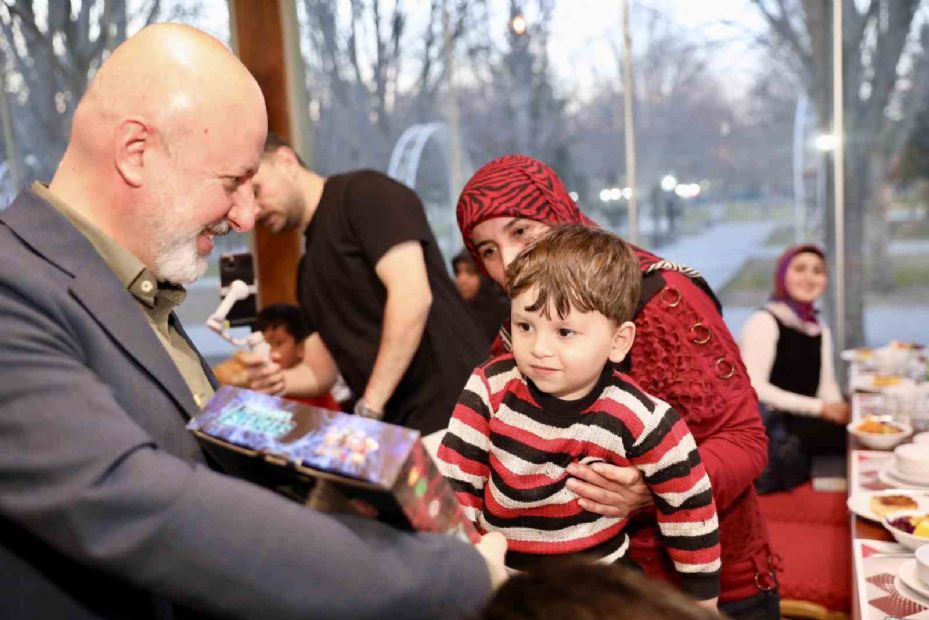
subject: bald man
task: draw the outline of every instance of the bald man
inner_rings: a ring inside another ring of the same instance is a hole
[[[255,210],[252,181],[261,157],[267,122],[261,89],[237,59],[217,41],[187,26],[150,26],[118,48],[99,71],[75,113],[69,146],[51,183],[26,189],[0,218],[0,522],[0,617],[7,618],[164,618],[196,616],[254,618],[447,618],[473,614],[487,597],[503,563],[498,539],[484,539],[480,552],[447,536],[402,534],[369,520],[323,516],[247,483],[215,472],[184,423],[212,393],[215,380],[171,311],[184,296],[181,286],[201,276],[216,235],[251,229]]]

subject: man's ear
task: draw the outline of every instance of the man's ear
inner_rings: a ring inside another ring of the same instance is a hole
[[[627,321],[616,327],[613,336],[609,358],[613,363],[619,363],[624,360],[634,341],[636,328],[634,322]]]
[[[295,352],[297,360],[301,362],[304,360],[306,352],[306,341],[309,339],[307,338],[301,341],[297,341],[295,344]]]
[[[285,146],[279,146],[272,154],[273,158],[278,164],[282,164],[286,167],[295,166],[300,166],[296,152],[291,147]]]
[[[144,178],[143,171],[146,151],[150,146],[151,131],[145,123],[138,119],[126,119],[118,125],[114,138],[114,154],[115,166],[120,175],[129,186],[137,188],[142,186]]]

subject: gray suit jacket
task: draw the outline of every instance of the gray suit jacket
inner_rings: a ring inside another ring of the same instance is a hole
[[[4,618],[171,618],[180,610],[224,617],[281,618],[448,618],[474,613],[490,593],[485,563],[471,547],[445,536],[404,534],[367,519],[326,516],[294,504],[256,486],[210,470],[198,443],[185,428],[185,419],[196,409],[188,388],[135,301],[88,242],[61,214],[30,191],[24,191],[0,218],[0,585],[0,614]]]

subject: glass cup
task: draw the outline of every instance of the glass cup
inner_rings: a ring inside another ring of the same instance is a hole
[[[912,411],[910,413],[910,422],[915,433],[917,433],[929,431],[929,392],[925,389],[921,389],[914,400]]]
[[[898,387],[895,389],[888,389],[885,393],[884,398],[884,402],[887,414],[895,421],[907,424],[911,424],[911,418],[916,405],[916,395],[912,390],[907,387]]]

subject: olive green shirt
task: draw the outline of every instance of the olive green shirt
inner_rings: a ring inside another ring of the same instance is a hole
[[[134,255],[105,234],[83,215],[50,192],[46,186],[36,182],[30,189],[61,213],[87,238],[121,282],[135,298],[159,340],[172,359],[189,388],[197,406],[202,407],[215,392],[201,365],[200,357],[177,330],[170,318],[172,311],[187,297],[184,287],[165,282],[159,283],[153,273]]]

